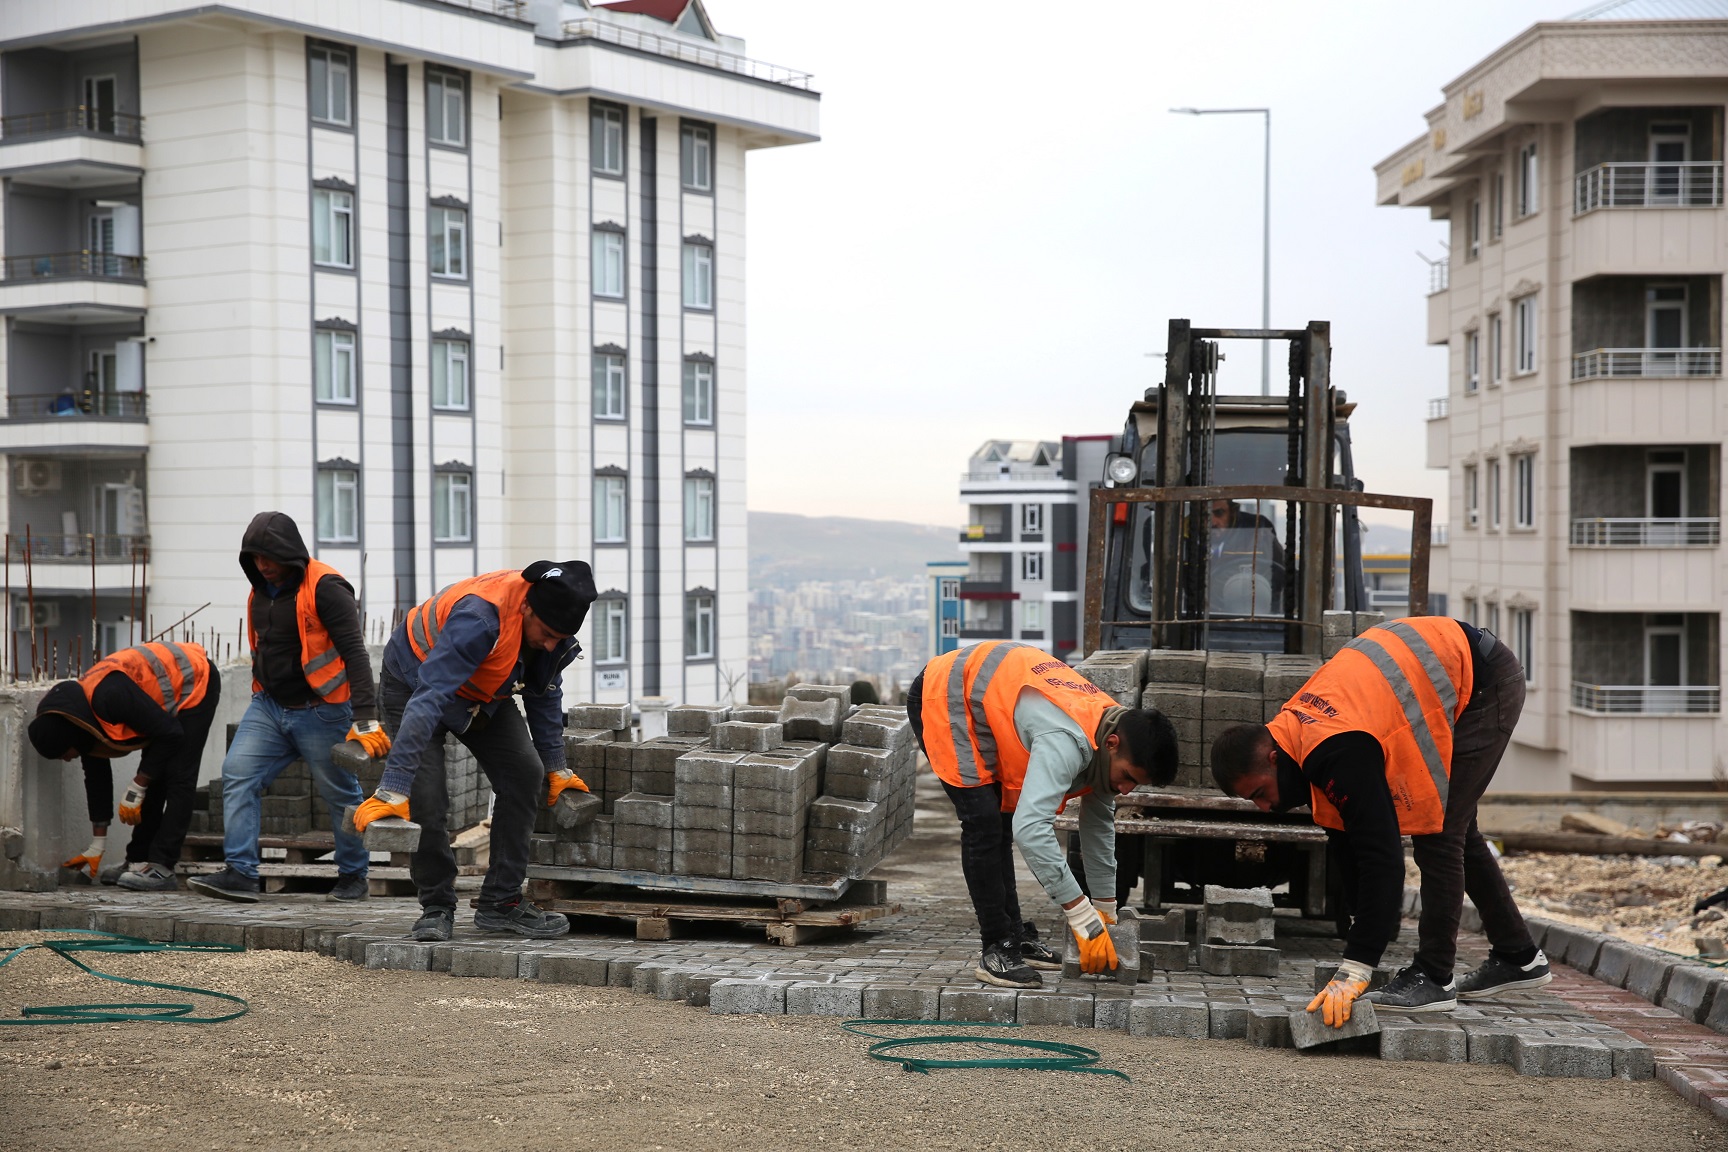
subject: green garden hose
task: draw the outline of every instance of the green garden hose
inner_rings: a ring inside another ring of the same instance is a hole
[[[928,1074],[933,1069],[994,1068],[1067,1071],[1114,1076],[1131,1083],[1131,1078],[1121,1071],[1096,1065],[1101,1058],[1100,1053],[1086,1046],[1013,1037],[989,1038],[954,1034],[908,1037],[895,1037],[869,1031],[860,1026],[1000,1028],[1017,1028],[1019,1024],[1007,1023],[895,1019],[853,1019],[842,1024],[845,1031],[879,1041],[867,1050],[871,1058],[900,1065],[905,1070]],[[1013,1056],[993,1058],[939,1059],[893,1054],[897,1049],[936,1044],[968,1044],[1032,1050],[1056,1054],[1049,1056]]]
[[[35,947],[48,950],[87,973],[113,982],[214,998],[240,1005],[238,1010],[215,1016],[195,1016],[192,1003],[152,1002],[91,1003],[22,1007],[19,1018],[0,1019],[0,1025],[25,1025],[139,1022],[210,1024],[233,1020],[249,1011],[245,999],[217,991],[121,976],[96,969],[78,959],[75,953],[88,952],[123,954],[166,952],[216,953],[245,951],[242,945],[194,942],[160,943],[118,934],[75,929],[55,929],[89,939],[59,939],[16,947],[0,959],[0,968]]]

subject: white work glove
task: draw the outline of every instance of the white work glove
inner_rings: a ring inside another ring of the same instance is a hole
[[[73,869],[84,868],[91,879],[96,879],[100,861],[105,851],[106,835],[94,836],[89,845],[82,853],[67,860],[62,864],[62,868]]]
[[[1064,908],[1064,913],[1077,947],[1077,953],[1082,973],[1099,974],[1117,969],[1119,962],[1113,943],[1098,909],[1088,899],[1081,899],[1071,908]]]
[[[1091,902],[1105,924],[1112,925],[1118,923],[1118,905],[1115,899],[1104,900],[1094,899]]]
[[[121,822],[129,826],[137,826],[141,820],[141,807],[148,784],[148,779],[138,775],[129,783],[118,804],[118,816]]]

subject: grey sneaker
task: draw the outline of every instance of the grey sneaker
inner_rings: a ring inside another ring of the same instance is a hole
[[[1444,985],[1437,983],[1418,966],[1412,965],[1399,971],[1384,988],[1366,995],[1364,999],[1375,1004],[1377,1010],[1414,1013],[1451,1011],[1457,1007],[1456,981],[1449,981]]]
[[[1012,937],[985,948],[974,974],[977,979],[985,983],[1008,988],[1036,988],[1042,986],[1042,977],[1023,959],[1021,943]]]
[[[454,912],[453,908],[437,907],[427,907],[411,929],[410,938],[419,942],[444,942],[452,939],[454,923]]]
[[[188,887],[203,895],[235,902],[254,903],[260,900],[261,883],[258,878],[245,876],[230,866],[214,874],[188,878]]]
[[[1540,950],[1528,965],[1518,966],[1492,953],[1480,967],[1460,978],[1457,989],[1458,998],[1462,1000],[1488,999],[1502,993],[1540,988],[1548,984],[1553,977],[1545,953]]]
[[[112,886],[116,885],[121,874],[126,871],[128,866],[126,862],[122,862],[103,869],[99,872],[98,878],[101,885]]]
[[[328,901],[349,902],[365,900],[369,895],[368,875],[364,873],[340,874],[336,884],[326,896]]]
[[[127,869],[118,878],[116,882],[119,887],[135,891],[177,891],[179,886],[173,872],[155,863],[148,863],[140,870]]]
[[[479,907],[475,910],[474,923],[477,929],[488,932],[506,932],[532,938],[550,938],[566,935],[569,931],[569,920],[561,914],[546,911],[526,900],[519,900],[514,903]]]

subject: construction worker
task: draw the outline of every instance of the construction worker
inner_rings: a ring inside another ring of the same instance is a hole
[[[109,761],[141,750],[138,769],[118,803],[119,821],[134,828],[116,884],[137,891],[176,891],[175,868],[190,821],[202,753],[220,698],[220,678],[202,647],[191,643],[151,642],[118,651],[96,663],[81,679],[58,682],[45,693],[27,730],[33,747],[44,759],[68,761],[81,756],[92,835],[88,848],[62,865],[97,877],[113,804],[113,776]]]
[[[567,918],[540,909],[521,897],[536,810],[542,796],[550,807],[565,788],[589,789],[565,764],[561,672],[582,650],[574,637],[596,595],[591,569],[582,561],[541,561],[520,571],[503,570],[456,582],[409,612],[386,645],[379,697],[393,741],[378,790],[357,811],[354,822],[361,831],[373,820],[390,815],[418,821],[423,829],[409,868],[424,912],[410,931],[416,941],[450,940],[454,925],[456,864],[447,831],[448,798],[442,757],[445,733],[453,734],[472,751],[494,790],[489,863],[473,921],[478,929],[541,938],[566,934]],[[521,712],[510,698],[520,694]]]
[[[252,696],[225,757],[222,772],[225,868],[215,874],[189,879],[189,887],[205,895],[240,902],[257,902],[260,893],[259,842],[264,791],[296,758],[305,761],[333,819],[337,881],[327,898],[343,902],[367,898],[369,857],[358,835],[342,827],[342,812],[364,801],[357,778],[334,763],[331,748],[345,739],[360,743],[370,756],[383,756],[390,743],[377,719],[374,683],[353,587],[333,568],[311,557],[293,518],[279,511],[256,514],[244,533],[238,563],[252,586],[245,614],[253,667]]]
[[[1319,669],[1267,725],[1239,725],[1221,732],[1211,748],[1212,775],[1226,793],[1251,800],[1264,812],[1311,804],[1314,821],[1334,835],[1354,883],[1353,918],[1338,972],[1308,1006],[1332,1026],[1342,1026],[1399,926],[1405,872],[1400,835],[1410,835],[1421,878],[1422,906],[1415,962],[1366,999],[1384,1009],[1412,1012],[1451,1011],[1458,1002],[1543,986],[1551,980],[1547,959],[1535,945],[1476,821],[1479,800],[1493,776],[1525,702],[1525,675],[1516,656],[1490,633],[1445,617],[1417,617],[1370,628]],[[1492,951],[1484,965],[1453,982],[1457,932],[1465,894],[1478,908]]]
[[[991,640],[937,657],[914,679],[907,692],[907,715],[931,765],[954,805],[961,827],[961,866],[980,927],[983,954],[974,974],[982,982],[1007,987],[1038,987],[1042,981],[1037,969],[1059,969],[1060,957],[1039,940],[1035,924],[1023,918],[1016,892],[1012,846],[1017,843],[1032,874],[1064,911],[1084,971],[1098,974],[1119,966],[1106,926],[1116,920],[1116,899],[1087,899],[1065,860],[1052,823],[1069,798],[1089,793],[1078,815],[1084,865],[1093,892],[1115,893],[1114,798],[1140,784],[1168,784],[1177,770],[1177,740],[1171,721],[1156,710],[1123,708],[1065,664],[1031,645]]]

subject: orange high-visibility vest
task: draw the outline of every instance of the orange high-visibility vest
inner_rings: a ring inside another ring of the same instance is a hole
[[[1406,836],[1440,833],[1448,797],[1454,726],[1472,696],[1474,672],[1470,647],[1459,623],[1447,617],[1419,617],[1397,620],[1367,630],[1319,668],[1267,726],[1278,746],[1300,764],[1324,740],[1342,732],[1365,732],[1379,740],[1384,754],[1386,775],[1401,830]],[[1314,823],[1336,830],[1345,829],[1340,813],[1319,789],[1310,787]]]
[[[108,674],[119,671],[133,681],[171,716],[184,709],[195,707],[205,696],[212,668],[205,650],[197,644],[172,642],[149,642],[115,652],[94,665],[79,681],[87,701],[91,701],[95,688]],[[142,745],[143,738],[129,726],[111,722],[96,714],[96,719],[109,743],[117,748],[132,749]]]
[[[1002,789],[1001,811],[1014,811],[1023,787],[1030,752],[1021,742],[1014,721],[1014,709],[1021,689],[1034,688],[1072,718],[1092,742],[1100,720],[1115,701],[1067,665],[1035,647],[1013,642],[989,641],[937,657],[925,667],[922,704],[924,746],[933,769],[943,781],[958,787],[973,787],[998,782]]]
[[[496,698],[520,658],[523,619],[522,610],[530,583],[516,570],[499,570],[454,583],[410,611],[406,623],[406,634],[415,656],[422,662],[428,657],[453,607],[465,596],[474,595],[494,605],[499,615],[499,636],[492,650],[457,693],[461,696],[480,702],[489,702]]]
[[[309,559],[295,599],[298,626],[301,643],[301,667],[308,684],[324,703],[338,703],[349,701],[351,694],[345,663],[332,644],[330,637],[317,612],[316,589],[319,582],[327,576],[342,577],[336,569],[316,559]],[[258,644],[258,636],[252,613],[256,593],[249,595],[246,615],[249,641],[256,663]],[[255,671],[253,679],[253,692],[263,690]]]

